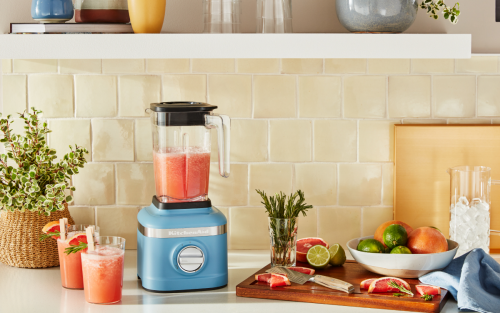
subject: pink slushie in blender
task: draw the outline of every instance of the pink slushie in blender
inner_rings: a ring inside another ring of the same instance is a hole
[[[227,259],[227,221],[223,213],[213,206],[208,196],[210,168],[211,138],[211,129],[216,129],[218,137],[219,167],[219,174],[227,179],[230,172],[230,119],[226,116],[213,113],[217,106],[195,102],[166,102],[152,104],[148,110],[151,116],[153,140],[153,157],[156,193],[150,206],[143,208],[138,215],[138,275],[144,288],[151,291],[164,292],[190,290],[204,290],[218,288],[227,285],[228,276]]]

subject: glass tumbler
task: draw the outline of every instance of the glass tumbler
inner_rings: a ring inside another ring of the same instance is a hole
[[[490,192],[491,184],[500,184],[499,180],[491,180],[491,168],[483,166],[460,166],[447,169],[450,176],[451,197],[450,218],[450,239],[456,241],[459,245],[457,257],[475,248],[482,248],[485,252],[489,253],[490,234],[500,235],[500,231],[490,230],[490,205],[491,207]]]
[[[86,302],[100,304],[106,304],[119,302],[122,298],[122,294],[124,267],[125,239],[120,237],[106,236],[99,237],[94,251],[87,251],[81,254],[82,262],[84,290]]]
[[[269,217],[270,246],[271,262],[271,267],[280,266],[288,267],[296,265],[296,247],[298,224],[298,219],[296,218],[285,219]]]
[[[292,7],[291,0],[257,0],[257,24],[256,33],[292,33]]]
[[[204,0],[203,4],[204,6],[204,33],[240,33],[241,8],[240,4],[241,0]]]
[[[62,287],[70,289],[84,289],[81,257],[82,251],[69,254],[64,253],[66,248],[70,247],[70,242],[73,236],[86,233],[86,229],[91,226],[94,227],[96,237],[99,237],[99,227],[94,225],[69,225],[67,228],[67,239],[63,241],[59,238],[57,241],[58,250],[58,254],[60,262],[60,268]]]

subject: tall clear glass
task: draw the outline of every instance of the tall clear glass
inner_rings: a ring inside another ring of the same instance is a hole
[[[293,33],[292,24],[292,4],[291,0],[257,0],[257,17],[256,15],[257,24],[256,33]]]
[[[120,237],[106,236],[99,237],[94,251],[86,251],[81,254],[83,274],[84,290],[86,302],[100,304],[116,303],[122,300],[122,294],[124,267],[125,239]]]
[[[218,134],[219,172],[221,176],[228,177],[230,173],[229,147],[230,143],[230,121],[227,116],[201,112],[180,114],[176,113],[155,112],[151,111],[151,116],[153,140],[153,157],[156,193],[157,200],[163,203],[203,201],[208,200],[211,144],[211,129],[216,127]],[[193,119],[190,114],[201,116],[204,126],[188,126]],[[167,126],[172,124],[185,126]],[[172,119],[176,119],[175,123],[171,123]]]
[[[296,265],[296,248],[298,225],[298,219],[296,218],[285,219],[269,217],[270,246],[271,262],[271,267],[279,266],[283,266],[287,267]]]
[[[77,245],[77,242],[72,242],[75,235],[84,234],[86,233],[86,229],[91,226],[94,228],[95,238],[99,237],[99,227],[94,225],[69,225],[67,228],[67,235],[66,240],[57,239],[58,252],[60,264],[61,281],[64,288],[73,289],[84,289],[83,281],[83,277],[81,259],[81,251],[74,253],[68,254],[64,253],[66,248],[70,247],[70,244]]]
[[[240,33],[241,15],[241,0],[203,0],[204,12],[204,33]]]
[[[450,213],[450,239],[459,243],[459,248],[457,254],[459,256],[475,248],[481,248],[489,253],[490,234],[500,234],[498,231],[490,230],[490,208],[491,204],[490,195],[491,184],[500,184],[500,181],[495,180],[491,180],[491,168],[483,166],[458,166],[447,170],[450,175],[451,202]]]

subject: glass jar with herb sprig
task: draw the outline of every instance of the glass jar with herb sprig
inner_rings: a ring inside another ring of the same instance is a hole
[[[299,190],[287,197],[283,192],[277,193],[273,196],[268,197],[264,191],[256,190],[263,200],[261,203],[264,205],[269,217],[270,246],[271,260],[272,267],[279,266],[295,266],[296,262],[296,246],[298,226],[298,219],[299,213],[306,217],[306,212],[313,206],[305,204],[304,192]]]

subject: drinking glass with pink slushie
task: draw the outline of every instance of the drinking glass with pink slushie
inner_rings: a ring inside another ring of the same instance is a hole
[[[124,267],[125,239],[120,237],[108,236],[101,236],[96,241],[97,243],[94,251],[87,250],[81,254],[82,262],[84,290],[86,302],[100,304],[107,304],[119,302],[122,298],[122,294]]]

